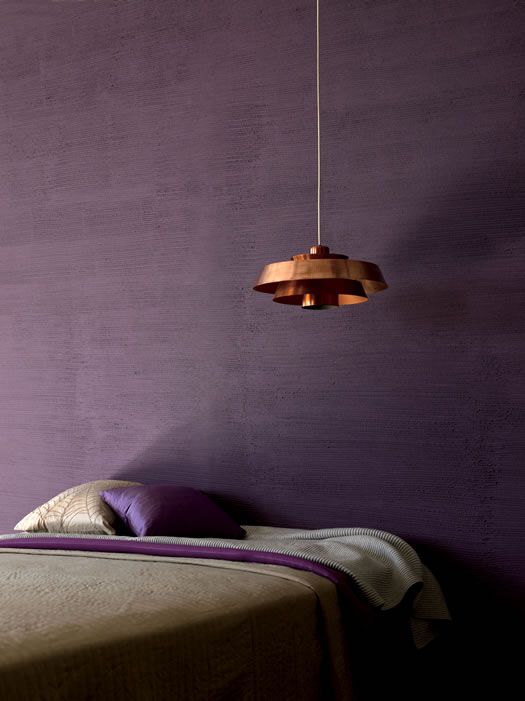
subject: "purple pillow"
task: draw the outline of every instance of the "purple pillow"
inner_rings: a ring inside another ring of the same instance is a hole
[[[245,531],[225,512],[203,493],[192,488],[169,485],[148,485],[132,487],[114,488],[102,491],[100,496],[136,536],[155,536],[208,537],[239,539],[244,537]]]

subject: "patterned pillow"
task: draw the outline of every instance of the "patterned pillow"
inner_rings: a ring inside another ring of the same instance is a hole
[[[100,492],[106,489],[140,485],[140,483],[120,480],[98,480],[73,487],[57,495],[44,504],[36,508],[17,523],[14,529],[24,531],[97,534],[107,534],[112,535],[116,533],[115,526],[119,520],[111,509],[100,497]]]

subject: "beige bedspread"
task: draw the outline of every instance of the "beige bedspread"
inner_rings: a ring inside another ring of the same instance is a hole
[[[270,701],[349,698],[348,664],[335,588],[328,580],[311,573],[272,565],[146,556],[128,554],[0,549],[0,698],[4,701],[116,701],[151,700],[160,701],[213,699]]]

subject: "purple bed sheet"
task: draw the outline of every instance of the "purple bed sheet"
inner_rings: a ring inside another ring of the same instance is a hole
[[[117,537],[105,539],[87,538],[67,538],[49,536],[43,537],[0,539],[0,548],[97,552],[114,553],[127,553],[171,557],[210,559],[278,565],[311,572],[326,578],[335,584],[346,609],[350,608],[362,623],[373,621],[379,612],[363,599],[350,578],[342,572],[297,556],[261,551],[239,549],[234,547],[215,547],[127,540],[122,540]]]

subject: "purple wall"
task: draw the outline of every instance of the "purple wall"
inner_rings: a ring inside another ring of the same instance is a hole
[[[458,592],[479,579],[479,601],[500,591],[511,600],[524,580],[523,372],[524,232],[523,50],[524,6],[511,0],[351,2],[326,0],[322,3],[323,196],[325,241],[333,250],[380,263],[391,289],[360,307],[311,315],[278,305],[250,290],[261,265],[305,250],[315,240],[314,1],[207,0],[4,0],[0,5],[0,389],[1,528],[5,530],[33,506],[72,484],[110,475],[187,483],[223,496],[245,519],[306,526],[363,525],[391,530],[420,545]]]

